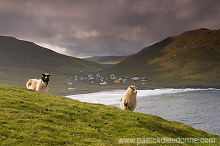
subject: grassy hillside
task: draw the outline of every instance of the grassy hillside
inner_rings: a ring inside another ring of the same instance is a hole
[[[219,86],[220,78],[220,30],[197,29],[199,30],[194,30],[185,32],[177,36],[169,37],[160,42],[156,43],[149,47],[145,48],[136,54],[132,56],[118,64],[104,71],[106,73],[110,72],[115,73],[131,76],[137,75],[142,76],[148,77],[151,82],[157,84],[166,86],[173,85],[175,86],[190,85]]]
[[[23,41],[12,37],[0,36],[0,83],[4,83],[6,84],[24,86],[26,82],[29,78],[41,78],[41,74],[46,72],[52,75],[50,83],[51,89],[58,87],[64,83],[67,77],[72,74],[78,74],[83,71],[84,72],[95,72],[100,70],[104,68],[102,65],[92,62],[81,59],[76,58],[63,55],[37,45],[31,42]]]
[[[60,97],[28,90],[20,87],[14,87],[0,84],[0,144],[3,145],[119,145],[119,138],[134,138],[135,142],[137,142],[137,138],[162,138],[166,137],[171,138],[215,138],[215,144],[220,145],[220,137],[216,135],[199,130],[179,122],[165,120],[157,116],[152,115],[120,110],[118,108],[114,107],[97,104],[84,103],[64,97]],[[177,145],[185,145],[183,144],[174,144]],[[197,145],[201,145],[201,143],[197,143]]]

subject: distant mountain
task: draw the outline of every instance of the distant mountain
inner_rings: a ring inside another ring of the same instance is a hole
[[[116,73],[128,76],[132,76],[136,75],[143,76],[147,77],[151,83],[167,86],[201,85],[208,86],[220,86],[220,30],[211,30],[202,28],[197,30],[187,31],[177,36],[169,37],[161,41],[143,49],[136,54],[128,58],[120,63],[113,66],[103,71],[103,73]]]
[[[83,59],[87,60],[99,63],[100,64],[116,64],[124,60],[130,56],[94,56],[92,57],[85,58]]]
[[[106,56],[104,57],[99,59],[95,62],[102,64],[117,64],[129,57],[130,56]]]
[[[71,57],[57,53],[51,50],[42,47],[30,42],[16,39],[16,38],[4,36],[0,36],[0,82],[2,83],[13,84],[17,83],[19,85],[27,81],[23,79],[33,78],[37,78],[41,77],[41,73],[46,72],[52,74],[51,78],[55,81],[62,83],[65,82],[64,77],[73,74],[79,74],[81,70],[81,72],[96,72],[104,68],[99,64],[88,61],[82,59]]]
[[[94,62],[98,62],[96,61],[102,58],[106,56],[93,56],[91,57],[82,58],[82,59]]]

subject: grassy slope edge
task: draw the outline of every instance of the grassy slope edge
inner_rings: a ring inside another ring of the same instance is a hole
[[[16,87],[0,84],[0,141],[2,145],[75,145],[119,145],[118,138],[151,138],[161,138],[165,137],[174,138],[216,138],[216,145],[220,143],[219,136],[200,130],[194,128],[182,123],[173,121],[169,121],[154,115],[119,110],[117,107],[107,106],[99,104],[84,103],[64,97],[61,97],[29,90],[20,87]],[[177,145],[185,145],[183,144],[174,144]]]

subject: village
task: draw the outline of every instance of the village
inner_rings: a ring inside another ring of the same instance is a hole
[[[129,76],[124,77],[121,75],[111,74],[108,76],[103,76],[99,73],[90,73],[83,75],[84,74],[78,75],[74,75],[72,76],[67,79],[66,80],[65,84],[71,86],[67,89],[72,90],[78,88],[73,85],[76,83],[84,83],[86,85],[90,84],[91,85],[98,85],[103,86],[108,85],[125,84],[131,83],[134,82],[140,82],[141,85],[145,85],[148,80],[146,77],[138,77],[140,76],[128,77]]]

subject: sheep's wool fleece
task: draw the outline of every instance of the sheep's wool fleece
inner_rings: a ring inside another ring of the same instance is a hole
[[[27,83],[26,85],[28,90],[29,89],[34,90],[42,92],[47,92],[48,91],[48,87],[46,83],[41,80],[43,79],[30,79]]]
[[[131,87],[136,88],[135,86],[130,86],[125,93],[122,98],[120,102],[120,105],[121,109],[125,110],[126,109],[131,110],[133,111],[136,107],[137,102],[136,101],[136,96],[137,94],[135,90],[135,94],[132,90]]]

